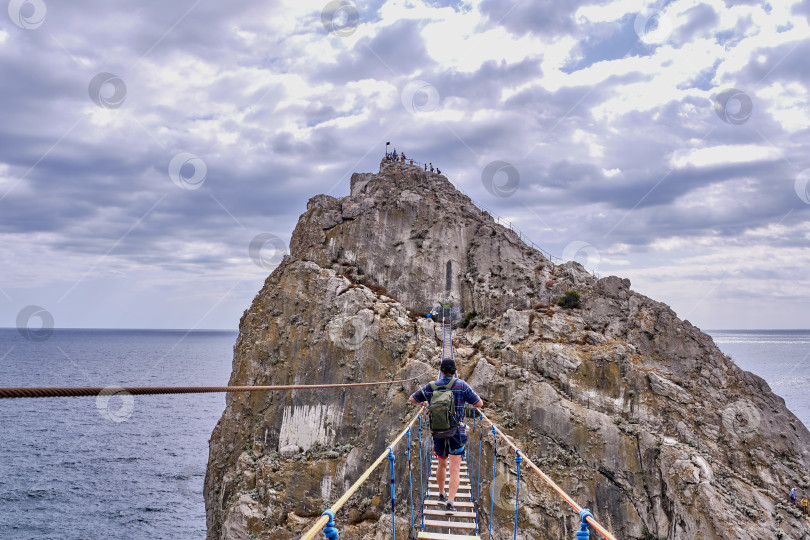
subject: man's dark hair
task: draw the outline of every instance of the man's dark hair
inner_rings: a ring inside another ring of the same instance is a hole
[[[455,361],[451,358],[444,358],[441,363],[440,370],[443,374],[450,375],[454,375],[456,372],[456,366]]]

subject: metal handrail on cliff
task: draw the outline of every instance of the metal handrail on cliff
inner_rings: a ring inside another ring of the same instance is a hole
[[[497,432],[510,447],[515,450],[516,454],[524,461],[556,492],[576,511],[579,513],[582,523],[582,529],[585,534],[581,536],[587,539],[587,524],[591,526],[601,535],[608,540],[616,540],[616,538],[600,524],[594,518],[590,511],[577,504],[571,497],[529,459],[524,452],[517,447],[497,426],[483,411],[480,411],[481,415],[491,426],[494,432]]]
[[[551,254],[535,243],[524,233],[519,229],[510,221],[495,214],[491,210],[474,199],[462,189],[460,185],[449,179],[446,175],[442,174],[448,182],[452,184],[455,189],[467,197],[476,208],[493,219],[496,223],[508,228],[517,234],[520,240],[530,247],[542,253],[548,260],[557,265],[564,264],[566,260]],[[426,164],[415,160],[407,159],[403,162],[398,160],[387,160],[391,163],[402,165],[414,166],[421,169]],[[600,279],[601,275],[595,271],[586,269],[590,273],[596,278]]]
[[[122,393],[134,395],[156,395],[210,393],[248,392],[265,391],[298,390],[372,386],[379,385],[389,385],[418,380],[430,373],[426,372],[417,376],[399,380],[356,383],[345,383],[306,385],[245,386],[178,387],[119,387],[115,386],[101,387],[36,387],[0,388],[0,399],[7,398],[40,398],[63,397],[87,397],[103,395],[116,395]]]
[[[421,407],[419,411],[393,441],[368,468],[340,499],[334,503],[299,540],[311,540],[328,525],[334,529],[334,521],[335,514],[361,486],[368,478],[375,469],[391,454],[393,449],[403,438],[410,430],[419,418],[422,413]],[[337,531],[334,530],[334,536],[329,536],[333,531],[326,533],[328,538],[337,538]]]

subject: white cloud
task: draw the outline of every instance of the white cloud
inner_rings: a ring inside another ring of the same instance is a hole
[[[670,166],[674,168],[699,167],[697,168],[772,160],[781,158],[779,153],[775,148],[758,145],[722,145],[712,147],[675,150],[670,157]]]
[[[619,0],[603,5],[592,5],[580,7],[576,12],[575,17],[578,22],[583,22],[600,23],[617,21],[629,13],[635,13],[641,11],[646,5],[646,0]]]
[[[582,42],[601,48],[600,32],[623,32],[619,24],[653,4],[645,0],[623,0],[580,8],[575,15],[581,26],[565,34],[526,31],[516,35],[480,12],[477,1],[449,8],[418,0],[385,1],[376,13],[362,13],[357,30],[349,37],[328,36],[319,18],[325,1],[288,1],[278,9],[251,2],[212,11],[194,10],[129,74],[109,62],[131,65],[164,30],[148,10],[127,16],[111,5],[103,8],[94,26],[77,6],[74,21],[69,8],[59,26],[58,41],[89,68],[76,76],[77,66],[53,40],[34,41],[25,59],[9,45],[30,34],[0,32],[0,67],[10,60],[29,67],[31,77],[5,81],[0,114],[15,117],[0,127],[0,158],[13,165],[0,165],[0,191],[28,169],[84,111],[90,114],[0,206],[5,216],[1,251],[16,300],[38,286],[56,287],[87,272],[89,245],[111,246],[110,231],[123,233],[167,188],[172,196],[86,279],[88,286],[123,275],[140,290],[176,285],[185,292],[190,275],[211,285],[210,297],[222,296],[246,272],[259,283],[265,271],[248,262],[245,247],[251,236],[223,211],[222,205],[250,229],[289,232],[308,197],[327,190],[345,194],[347,171],[373,169],[375,157],[356,164],[389,128],[395,144],[426,156],[499,215],[514,216],[521,228],[556,256],[573,239],[587,240],[602,253],[602,267],[616,267],[642,290],[684,307],[709,280],[723,280],[731,265],[742,264],[727,282],[736,287],[767,288],[767,266],[746,266],[741,242],[774,252],[787,269],[809,264],[803,250],[776,248],[786,237],[806,241],[810,231],[775,223],[789,209],[778,207],[772,225],[761,208],[767,196],[784,187],[795,202],[792,185],[768,183],[780,170],[723,181],[700,177],[701,170],[739,164],[794,161],[808,144],[806,126],[810,125],[806,75],[796,74],[800,82],[764,82],[740,89],[754,97],[757,116],[744,126],[724,126],[714,113],[711,99],[722,88],[748,79],[751,59],[760,59],[760,71],[781,67],[773,47],[789,49],[809,34],[806,19],[792,16],[787,2],[772,3],[769,14],[759,5],[725,6],[725,0],[674,0],[665,9],[676,30],[656,47],[632,43],[635,56],[597,62],[569,74],[573,59],[589,62]],[[480,185],[480,155],[513,161],[522,174],[521,197],[492,201]],[[201,154],[209,165],[210,180],[196,193],[177,192],[165,176],[168,160],[179,149]],[[110,69],[125,78],[130,92],[123,108],[110,112],[91,105],[83,90],[89,73]],[[404,83],[412,78],[432,82],[442,94],[438,111],[418,117],[406,115],[399,96]],[[702,3],[712,5],[720,20],[682,43],[679,31],[691,9]],[[373,51],[383,58],[402,58],[424,47],[429,59],[410,68],[393,60],[388,68],[365,47],[373,40],[388,51]],[[414,20],[417,40],[406,45],[386,41],[387,31]],[[563,162],[570,165],[572,185],[556,183],[545,173]],[[138,189],[130,196],[96,196],[110,183]],[[689,181],[675,187],[665,175],[670,167],[687,170]],[[577,182],[578,175],[601,171],[605,184]],[[487,79],[476,70],[489,61],[503,77]],[[255,292],[255,286],[236,302],[236,320]],[[14,144],[38,136],[36,151]],[[539,67],[524,60],[541,57],[541,77],[530,74]],[[37,260],[59,260],[59,272]],[[699,317],[714,317],[704,301]],[[35,230],[18,232],[27,219]],[[57,91],[40,87],[52,78]]]
[[[791,133],[795,133],[810,128],[810,96],[807,87],[797,82],[792,82],[786,85],[777,82],[757,92],[758,103],[763,104],[767,112],[782,128]]]
[[[718,57],[722,60],[718,67],[714,81],[718,85],[735,84],[736,74],[746,67],[755,52],[764,49],[772,49],[784,44],[799,43],[806,40],[810,30],[807,19],[802,16],[791,16],[786,6],[773,3],[774,11],[767,15],[760,6],[735,6],[726,11],[721,11],[721,26],[715,31],[733,30],[736,24],[745,18],[750,17],[753,23],[744,37],[730,51]],[[785,58],[772,58],[773,64],[767,67],[776,68]],[[783,27],[788,23],[793,28],[785,31]]]
[[[571,136],[572,141],[584,144],[587,149],[589,156],[593,158],[604,158],[604,146],[599,143],[597,135],[591,132],[587,132],[581,129],[576,129]]]

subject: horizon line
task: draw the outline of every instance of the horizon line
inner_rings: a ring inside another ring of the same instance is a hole
[[[219,328],[197,328],[193,329],[185,328],[167,328],[145,327],[91,327],[55,327],[51,330],[138,330],[161,331],[207,332],[239,332],[239,329]],[[704,332],[741,331],[810,331],[810,328],[720,328],[702,329],[698,327],[698,329]],[[19,330],[19,327],[4,327],[0,326],[0,330]]]

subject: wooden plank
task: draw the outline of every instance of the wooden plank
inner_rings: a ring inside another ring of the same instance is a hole
[[[428,532],[424,531],[420,531],[416,537],[420,540],[480,540],[480,537],[476,535],[463,535],[449,534]]]
[[[451,528],[473,530],[476,528],[476,524],[469,522],[457,522],[451,521],[431,520],[425,519],[424,522],[425,526],[445,528]]]
[[[460,501],[456,500],[453,505],[459,508],[474,508],[474,503],[469,501]],[[444,507],[446,503],[433,499],[429,499],[424,501],[425,506],[440,506]]]
[[[470,512],[458,511],[458,510],[451,514],[448,514],[445,510],[441,510],[425,509],[424,512],[425,515],[442,516],[449,516],[463,518],[475,518],[476,516],[475,512]]]
[[[470,479],[466,477],[462,477],[458,480],[462,483],[470,483]],[[438,479],[434,477],[429,477],[428,481],[432,483],[438,483]],[[445,483],[449,483],[450,479],[451,478],[445,478]]]
[[[467,491],[463,492],[464,491],[461,491],[457,492],[456,497],[465,498],[470,498],[471,496],[471,492]],[[439,496],[439,492],[437,491],[429,491],[428,493],[430,497],[437,497]]]
[[[470,482],[471,481],[467,478],[462,478],[464,477],[460,478],[460,483],[463,484],[469,484]],[[434,477],[430,477],[429,480],[430,483],[438,483],[438,480]],[[445,479],[445,484],[449,484],[450,479],[448,478],[449,479]]]

